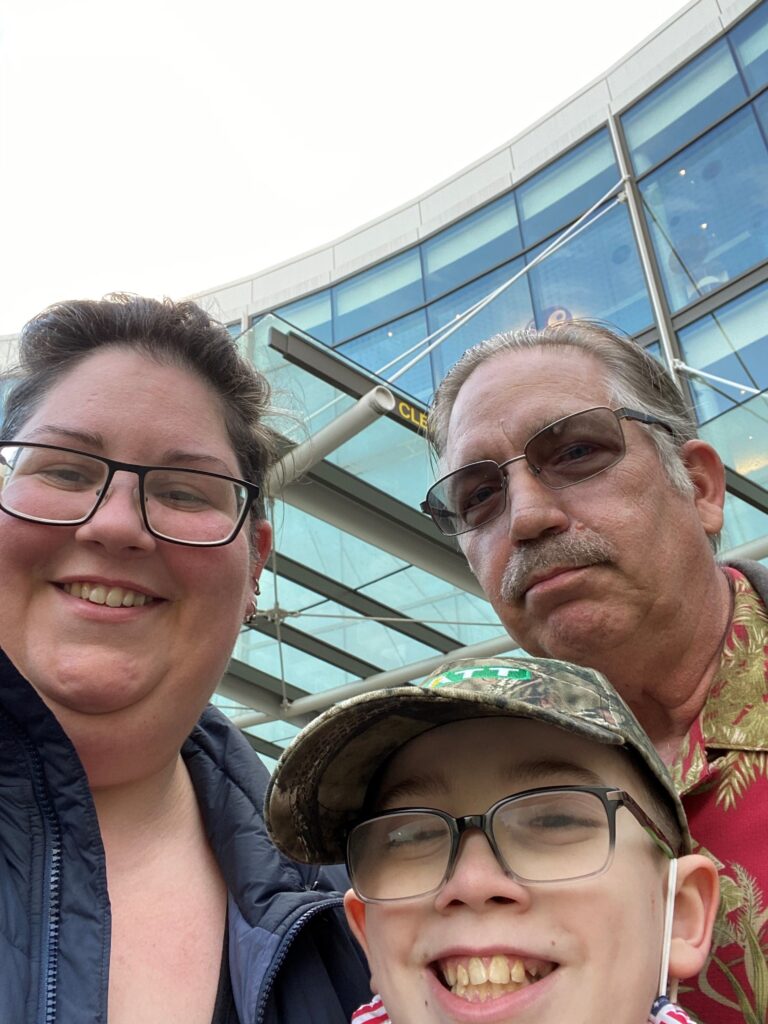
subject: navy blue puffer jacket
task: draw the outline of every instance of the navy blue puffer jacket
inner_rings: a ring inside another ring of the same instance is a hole
[[[103,847],[87,780],[75,750],[51,713],[0,651],[0,1024],[106,1024],[110,941],[110,911]],[[279,854],[266,835],[261,811],[268,773],[240,733],[216,710],[208,707],[183,749],[211,843],[229,892],[229,956],[233,990],[241,1024],[347,1024],[353,1010],[370,996],[366,963],[344,922],[340,896],[332,883],[344,884],[339,869],[318,869],[296,864]]]

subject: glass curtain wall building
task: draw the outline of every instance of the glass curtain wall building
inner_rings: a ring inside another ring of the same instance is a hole
[[[378,382],[393,388],[394,408],[315,464],[276,504],[276,555],[264,594],[269,610],[242,638],[220,697],[266,755],[274,756],[302,721],[354,685],[383,673],[397,681],[418,678],[427,663],[465,645],[510,646],[452,544],[437,538],[415,510],[433,473],[419,428],[436,385],[466,347],[498,331],[581,316],[608,321],[673,366],[696,411],[703,437],[715,444],[727,464],[729,492],[723,548],[766,556],[768,531],[768,37],[768,0],[755,4],[694,0],[602,77],[516,139],[423,196],[340,240],[259,275],[195,296],[231,325],[249,355],[269,372],[281,399],[293,410],[281,427],[295,444],[317,433]]]

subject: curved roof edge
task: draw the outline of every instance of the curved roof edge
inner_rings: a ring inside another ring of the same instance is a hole
[[[697,54],[761,0],[692,0],[607,70],[507,142],[437,184],[433,188],[332,241],[250,275],[191,295],[227,322],[272,309],[323,288],[414,245],[510,189],[606,123],[607,115],[620,113]]]

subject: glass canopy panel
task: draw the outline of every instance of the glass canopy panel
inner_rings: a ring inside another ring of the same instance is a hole
[[[650,175],[640,185],[647,217],[665,287],[671,306],[675,310],[714,290],[768,256],[768,150],[752,109],[748,106]]]
[[[718,309],[716,313],[708,315],[679,331],[679,339],[684,361],[689,365],[733,382],[761,390],[768,387],[768,284],[763,284]],[[717,381],[707,383],[688,378],[700,422],[705,422],[743,402],[751,404],[748,391]]]
[[[333,336],[330,288],[301,299],[277,310],[277,314],[290,324],[310,334],[319,340],[330,345],[333,341]]]
[[[341,345],[335,350],[387,380],[388,380],[425,349],[428,344],[425,340],[428,333],[424,310],[419,310]],[[397,387],[423,402],[429,402],[433,389],[429,356],[421,359],[397,379]]]
[[[725,552],[746,543],[768,537],[768,515],[745,502],[729,492],[726,496],[724,511],[724,526],[721,537],[720,551]],[[768,566],[768,556],[760,560]]]
[[[333,664],[285,642],[279,644],[274,638],[254,630],[245,630],[238,638],[234,651],[234,657],[279,680],[284,678],[287,683],[309,693],[319,693],[358,680],[357,676],[345,671]]]
[[[308,610],[305,614],[291,622],[294,627],[357,658],[370,663],[380,670],[387,670],[435,656],[436,650],[384,624],[355,612],[345,606],[329,601],[321,608]]]
[[[330,454],[328,460],[410,507],[417,510],[432,479],[432,471],[426,439],[394,420],[382,417]]]
[[[424,285],[427,300],[431,300],[472,279],[503,262],[520,251],[522,245],[514,194],[509,193],[428,240],[421,245],[424,270]]]
[[[718,451],[725,464],[743,476],[747,477],[762,487],[768,489],[768,392],[764,392],[708,422],[700,428],[700,436],[711,443]]]
[[[623,205],[617,205],[610,209],[603,207],[601,216],[534,267],[529,274],[538,327],[572,318],[595,318],[603,320],[630,334],[636,333],[652,322],[652,313],[642,270],[627,211]],[[549,244],[551,240],[528,255],[532,259]]]
[[[622,122],[635,169],[639,175],[661,161],[682,144],[693,138],[744,99],[746,93],[727,42],[723,40],[708,49],[667,80],[622,116]]]
[[[355,403],[355,399],[312,374],[302,367],[284,359],[281,353],[269,347],[267,343],[269,326],[285,332],[293,327],[274,315],[268,315],[241,337],[242,351],[269,380],[272,391],[271,404],[274,412],[266,419],[270,426],[295,442],[299,443],[336,418]],[[307,339],[319,345],[313,338]]]
[[[524,327],[532,322],[533,313],[528,283],[524,274],[450,335],[434,349],[431,354],[435,384],[438,385],[447,371],[469,347],[499,332]],[[450,325],[474,305],[519,273],[524,267],[523,259],[517,259],[430,305],[427,310],[430,333]]]
[[[455,639],[457,647],[478,643],[504,633],[504,630],[490,604],[485,600],[457,589],[444,581],[414,566],[410,566],[395,575],[376,581],[361,589],[361,593],[390,606],[399,608],[407,615],[430,626],[440,632]]]
[[[334,334],[337,342],[355,336],[387,322],[412,309],[423,305],[424,297],[419,250],[415,248],[384,262],[333,287],[332,292],[334,308]]]
[[[352,590],[358,588],[409,564],[402,560],[349,534],[343,533],[337,528],[285,503],[275,509],[276,549],[281,553],[333,579],[337,579]]]
[[[575,220],[603,196],[620,178],[613,150],[607,130],[602,130],[597,134],[533,177],[516,191],[521,228],[525,245],[529,246]]]
[[[729,34],[730,39],[751,94],[768,82],[768,5],[762,4],[755,11],[735,26]]]
[[[317,609],[328,601],[327,597],[288,578],[280,573],[280,558],[279,553],[276,557],[278,576],[269,569],[264,569],[260,578],[261,594],[261,605],[265,607],[278,607],[289,614],[288,621],[290,625],[295,613],[300,613],[309,608]]]

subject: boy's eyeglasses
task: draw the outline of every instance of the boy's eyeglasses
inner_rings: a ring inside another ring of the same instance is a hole
[[[116,472],[134,473],[138,478],[138,504],[144,525],[149,533],[162,540],[190,546],[221,546],[229,543],[235,538],[260,490],[257,485],[221,474],[193,469],[148,466],[125,463],[64,447],[27,442],[0,441],[0,509],[20,519],[48,525],[76,526],[88,521],[104,501]]]
[[[508,484],[507,467],[524,459],[529,469],[543,484],[552,489],[562,489],[595,477],[620,462],[627,451],[620,420],[627,419],[662,427],[673,435],[672,427],[661,419],[624,407],[614,410],[604,407],[597,407],[566,416],[546,426],[527,441],[522,453],[500,463],[487,459],[466,465],[438,480],[428,491],[420,509],[431,517],[444,535],[455,536],[474,530],[500,516],[505,509]]]
[[[567,786],[532,789],[498,801],[484,814],[455,818],[445,812],[427,808],[409,808],[384,812],[357,825],[348,836],[347,864],[353,887],[361,900],[372,903],[409,899],[433,894],[440,890],[453,873],[463,832],[476,828],[484,833],[498,862],[506,874],[524,884],[562,882],[593,877],[605,871],[612,861],[616,837],[616,812],[623,806],[633,815],[667,857],[674,858],[680,853],[627,792],[605,787]]]

